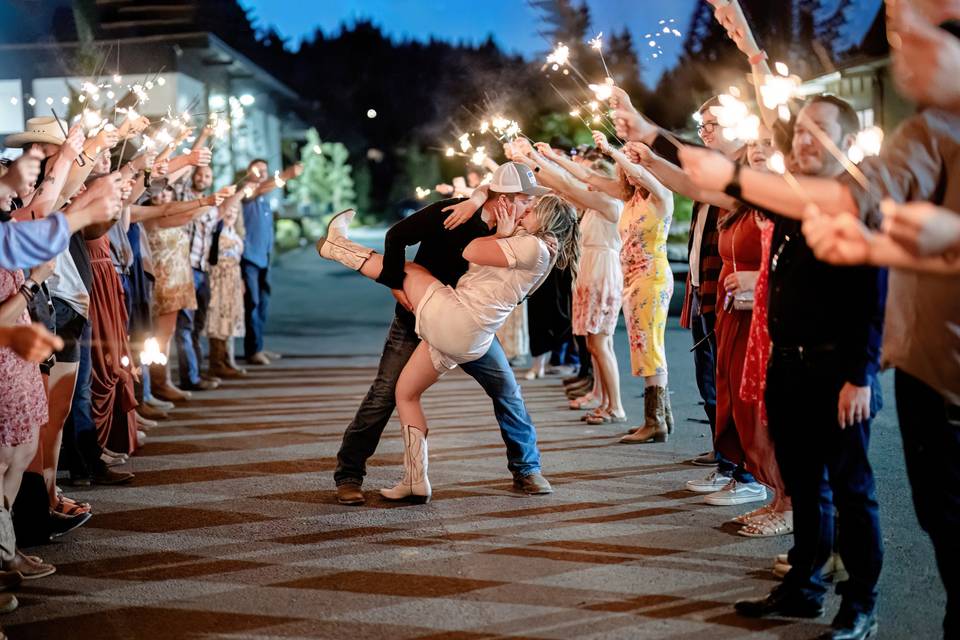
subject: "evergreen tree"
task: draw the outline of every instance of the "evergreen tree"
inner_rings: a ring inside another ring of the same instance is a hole
[[[305,212],[316,215],[321,215],[356,206],[356,196],[346,147],[339,142],[322,142],[317,130],[312,127],[307,133],[307,142],[301,149],[301,161],[303,165],[303,172],[300,177],[293,179],[288,183],[289,201]]]

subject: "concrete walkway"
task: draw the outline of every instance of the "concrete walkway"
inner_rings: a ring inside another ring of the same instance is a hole
[[[11,638],[396,638],[814,638],[831,618],[813,622],[744,620],[731,612],[732,601],[769,590],[776,582],[769,570],[773,556],[788,550],[790,538],[752,540],[737,536],[726,520],[744,509],[708,507],[682,488],[684,481],[706,472],[683,461],[709,447],[693,381],[689,334],[672,325],[668,340],[677,434],[666,445],[618,446],[615,428],[586,426],[567,407],[557,379],[524,383],[524,394],[537,424],[546,473],[557,489],[551,497],[527,497],[513,492],[491,406],[472,380],[457,370],[427,394],[434,500],[427,506],[399,506],[378,500],[375,490],[398,478],[401,446],[396,421],[391,424],[368,472],[368,505],[353,509],[334,503],[332,476],[341,435],[375,373],[376,357],[391,316],[389,293],[302,251],[286,255],[276,270],[270,346],[288,357],[220,390],[200,395],[150,434],[148,446],[130,464],[138,479],[130,487],[67,491],[94,504],[96,516],[62,543],[35,550],[59,567],[57,574],[20,589],[21,609],[0,621]],[[876,423],[872,454],[878,478],[887,556],[881,587],[881,638],[936,638],[944,602],[930,547],[913,517],[892,407]],[[625,382],[628,413],[639,421],[642,414],[641,386]],[[616,336],[626,377],[625,339]]]

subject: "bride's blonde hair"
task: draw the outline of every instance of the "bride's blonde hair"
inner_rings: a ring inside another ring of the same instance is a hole
[[[535,206],[534,212],[540,223],[540,229],[534,234],[540,237],[550,234],[557,239],[557,252],[555,267],[561,269],[570,268],[574,281],[578,274],[580,254],[580,230],[578,222],[576,209],[570,204],[558,196],[550,194],[542,196]]]

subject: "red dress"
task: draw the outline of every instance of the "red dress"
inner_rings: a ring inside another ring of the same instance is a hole
[[[48,406],[40,370],[37,364],[23,360],[10,348],[2,347],[0,351],[0,447],[14,447],[31,442],[37,435],[40,429],[48,420]],[[20,287],[25,280],[21,270],[12,271],[0,268],[0,301],[5,301],[18,294]],[[30,317],[25,308],[15,324],[20,325],[30,325]]]
[[[138,404],[135,397],[131,367],[134,361],[130,352],[126,330],[127,317],[122,286],[111,260],[108,236],[86,241],[93,273],[90,310],[92,341],[91,357],[92,361],[91,391],[92,409],[100,445],[120,453],[131,453],[136,447],[136,419],[133,411]]]
[[[783,485],[766,425],[761,423],[758,402],[742,400],[741,383],[744,378],[746,357],[753,313],[749,311],[725,310],[723,302],[726,296],[725,278],[736,271],[759,271],[762,263],[761,232],[753,213],[749,211],[730,226],[720,231],[719,251],[724,264],[719,278],[716,329],[717,344],[716,371],[717,396],[716,433],[715,445],[719,453],[736,464],[741,464],[762,483],[771,488],[780,496],[784,495]]]

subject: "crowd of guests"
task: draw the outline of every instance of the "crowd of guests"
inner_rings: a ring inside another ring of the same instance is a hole
[[[833,95],[814,95],[773,110],[763,105],[762,88],[771,71],[736,1],[711,0],[717,17],[751,67],[761,125],[757,135],[742,141],[721,127],[724,100],[713,96],[697,110],[699,143],[685,142],[646,119],[622,89],[611,87],[610,105],[619,148],[595,131],[595,151],[574,153],[520,137],[503,145],[508,160],[485,186],[474,171],[472,181],[438,191],[467,199],[435,203],[388,233],[384,263],[404,260],[393,247],[422,243],[411,270],[427,269],[448,288],[463,281],[441,230],[483,224],[471,233],[502,235],[504,205],[540,212],[537,188],[542,184],[578,211],[578,259],[558,263],[499,327],[499,337],[485,357],[461,364],[493,399],[516,489],[535,495],[553,491],[541,473],[534,433],[521,399],[513,418],[503,416],[502,398],[517,393],[512,376],[492,389],[476,371],[478,363],[527,352],[534,358],[527,379],[542,377],[548,360],[561,365],[571,350],[580,353],[580,372],[564,380],[571,407],[589,424],[627,424],[613,335],[623,310],[633,376],[644,379],[644,417],[619,439],[632,445],[665,442],[673,428],[664,333],[674,282],[666,250],[675,192],[694,201],[681,325],[691,332],[696,381],[713,437],[713,448],[690,462],[710,469],[685,483],[708,504],[758,506],[733,518],[742,536],[758,538],[793,534],[793,548],[774,559],[774,572],[784,580],[767,595],[735,604],[741,616],[822,617],[828,582],[834,581],[843,601],[826,637],[841,640],[869,638],[877,633],[877,586],[884,555],[875,484],[868,456],[871,422],[883,405],[878,377],[882,367],[894,367],[897,408],[917,516],[931,538],[947,596],[944,638],[960,638],[958,455],[960,451],[960,128],[960,11],[948,3],[888,1],[888,22],[895,76],[901,91],[921,108],[886,139],[880,154],[853,165],[848,158],[862,125],[852,105]],[[377,380],[345,435],[335,479],[340,503],[361,505],[364,468],[391,411],[395,379],[383,373],[404,366],[386,358],[396,339],[392,327]],[[426,428],[405,426],[405,474],[394,493],[428,499]],[[411,310],[402,276],[382,277],[366,272],[370,249],[359,250],[341,230],[324,241],[352,254],[355,263],[322,252],[392,288],[400,304],[394,327],[403,326],[402,307]],[[528,171],[537,184],[529,188],[503,177]],[[403,338],[407,354],[417,343],[411,324]],[[531,464],[518,465],[521,440]],[[434,220],[441,210],[447,215],[442,227]],[[378,419],[368,415],[378,397]]]
[[[262,342],[269,300],[269,268],[273,242],[273,215],[266,195],[300,172],[298,164],[273,176],[265,160],[254,159],[236,183],[213,193],[209,125],[198,134],[191,150],[175,156],[174,151],[192,132],[187,128],[164,148],[135,151],[136,143],[124,144],[163,125],[139,116],[90,136],[80,121],[67,132],[55,116],[30,118],[25,131],[7,136],[3,144],[14,159],[0,165],[0,431],[4,503],[0,508],[1,611],[12,611],[18,603],[9,591],[24,581],[51,575],[56,567],[20,550],[67,534],[90,519],[94,505],[67,497],[58,486],[58,476],[72,486],[129,484],[136,478],[125,466],[168,412],[195,393],[217,388],[223,379],[247,375],[234,357],[234,340],[243,337],[247,363],[262,366],[271,362]],[[175,338],[180,378],[175,385],[167,364]],[[206,367],[203,335],[210,346]]]

